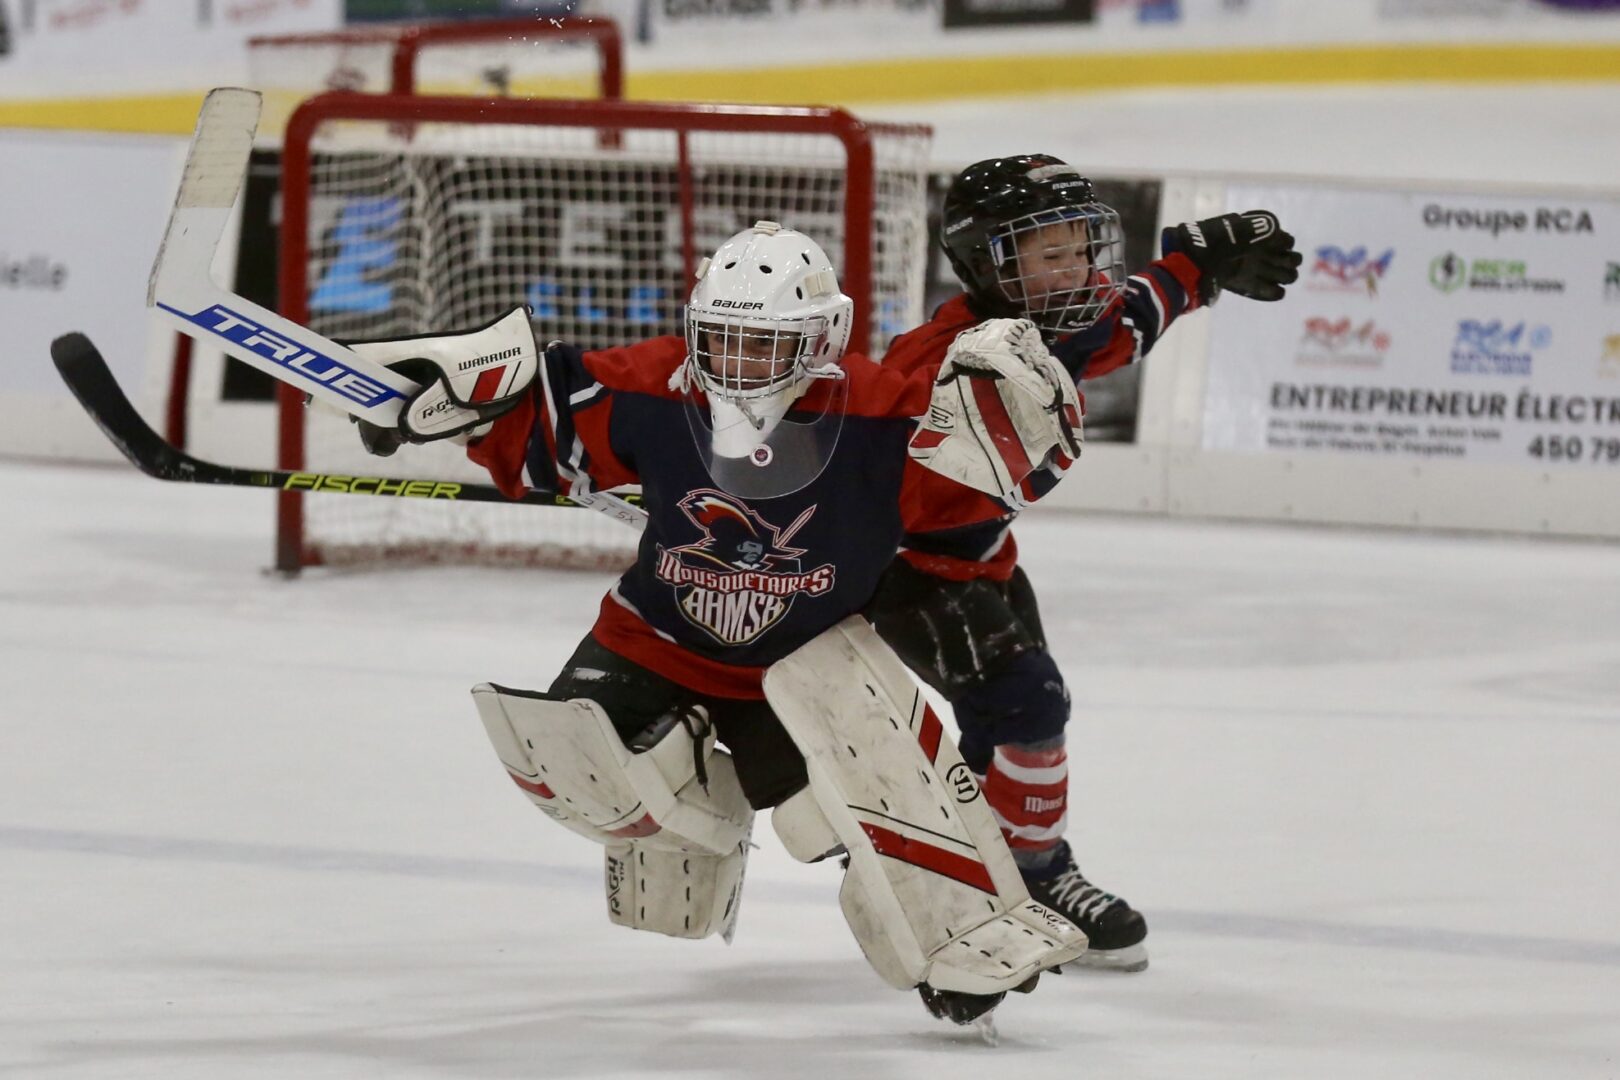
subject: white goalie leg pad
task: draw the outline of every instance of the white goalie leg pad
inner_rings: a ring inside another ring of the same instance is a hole
[[[810,823],[806,801],[788,800],[783,840],[795,854],[814,852],[834,833],[851,859],[840,894],[842,910],[870,963],[890,985],[903,989],[925,982],[936,988],[985,995],[1013,989],[1035,974],[1077,958],[1087,948],[1085,934],[1055,912],[1032,901],[980,789],[936,715],[898,658],[863,619],[851,616],[768,669],[764,682],[768,701],[807,760],[811,796],[828,828],[822,834]]]
[[[475,703],[494,747],[513,782],[550,818],[606,847],[606,883],[610,917],[615,923],[680,937],[702,937],[719,930],[730,940],[739,901],[753,815],[728,754],[715,748],[713,728],[701,717],[695,731],[673,722],[648,749],[637,753],[625,746],[602,707],[590,700],[557,701],[539,693],[482,684],[473,689]]]
[[[718,931],[728,944],[733,939],[746,866],[748,843],[746,835],[736,848],[724,855],[671,850],[635,841],[621,847],[607,847],[605,862],[605,883],[610,921],[618,925],[685,938],[700,939]],[[716,757],[729,767],[729,758],[721,753]]]

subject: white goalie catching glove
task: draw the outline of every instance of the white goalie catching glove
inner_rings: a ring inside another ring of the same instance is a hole
[[[517,405],[538,374],[540,349],[525,306],[520,305],[492,324],[476,331],[345,344],[354,352],[421,383],[420,389],[404,403],[395,429],[357,420],[366,450],[381,457],[392,454],[403,442],[424,443],[460,436],[468,438],[480,436],[492,421]]]
[[[1080,454],[1082,445],[1082,407],[1072,378],[1047,349],[1035,324],[1023,319],[991,319],[960,334],[952,344],[936,378],[930,407],[908,445],[911,457],[930,470],[992,496],[1018,501],[1023,480],[1051,459],[1064,468]]]

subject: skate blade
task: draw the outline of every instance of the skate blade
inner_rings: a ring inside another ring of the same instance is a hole
[[[1120,949],[1106,950],[1089,950],[1076,959],[1062,965],[1061,970],[1065,972],[1088,970],[1133,973],[1145,970],[1148,966],[1148,955],[1144,944],[1139,944]]]
[[[995,1047],[999,1045],[999,1032],[996,1025],[995,1018],[996,1010],[992,1009],[978,1017],[972,1022],[972,1026],[985,1044],[990,1047]]]

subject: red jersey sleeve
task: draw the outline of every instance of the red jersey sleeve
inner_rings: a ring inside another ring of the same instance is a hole
[[[529,395],[515,409],[499,418],[490,432],[469,446],[468,457],[488,470],[495,483],[509,496],[518,497],[531,488],[568,495],[636,484],[640,480],[628,439],[614,429],[615,397],[625,393],[668,394],[667,381],[686,353],[680,338],[660,338],[627,347],[589,352],[555,342],[542,355],[540,372]]]
[[[1120,296],[1094,327],[1056,344],[1052,350],[1078,380],[1100,377],[1136,361],[1149,352],[1175,319],[1198,308],[1199,270],[1184,254],[1173,253],[1129,277]]]

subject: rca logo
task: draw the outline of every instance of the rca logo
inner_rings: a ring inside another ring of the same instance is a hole
[[[1295,361],[1300,366],[1355,368],[1381,368],[1392,346],[1389,332],[1370,319],[1358,323],[1347,317],[1335,319],[1324,317],[1306,318]]]
[[[1375,256],[1365,244],[1346,249],[1335,245],[1324,245],[1317,248],[1308,288],[1326,291],[1364,292],[1369,296],[1377,296],[1378,285],[1388,272],[1395,253],[1392,247]]]

